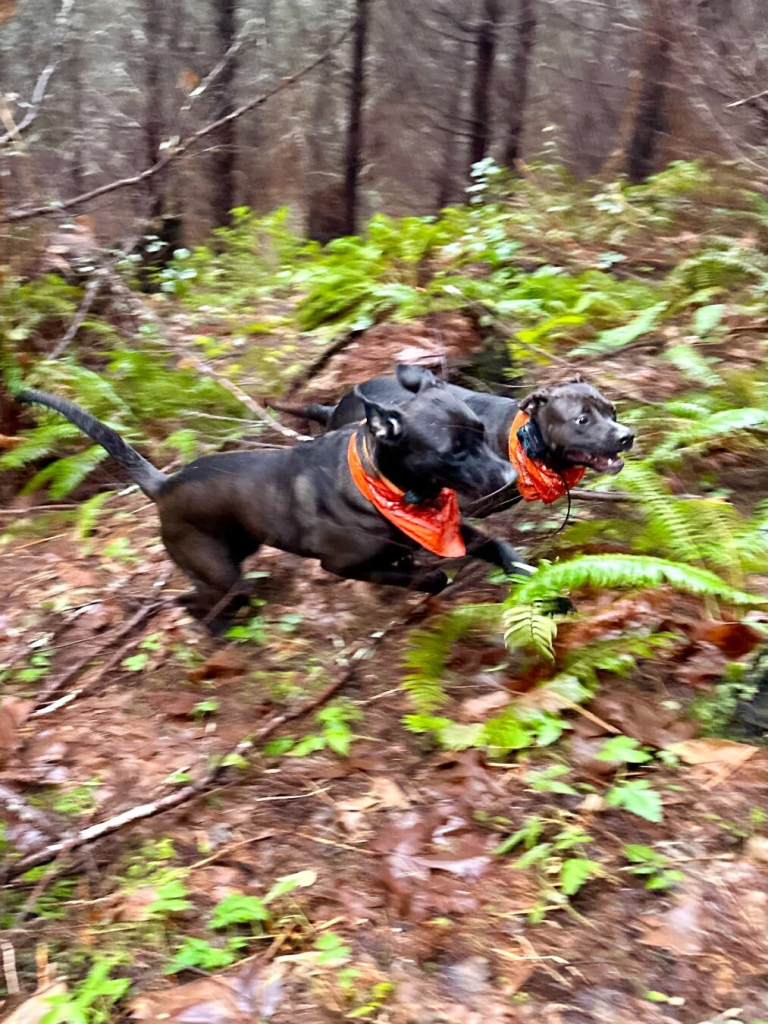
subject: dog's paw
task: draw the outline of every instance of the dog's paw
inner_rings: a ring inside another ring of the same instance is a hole
[[[534,567],[524,562],[522,555],[510,544],[503,541],[498,541],[498,551],[502,567],[507,574],[521,576],[531,576],[536,571]]]
[[[436,595],[442,592],[448,584],[448,578],[446,574],[438,569],[419,578],[416,585],[418,590],[427,594]]]

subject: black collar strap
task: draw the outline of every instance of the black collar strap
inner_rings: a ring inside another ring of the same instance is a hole
[[[533,419],[529,417],[528,422],[517,431],[517,437],[527,457],[536,461],[547,463],[548,459],[552,454],[545,443],[539,427]]]

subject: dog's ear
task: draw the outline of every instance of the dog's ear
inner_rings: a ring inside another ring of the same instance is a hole
[[[376,439],[386,443],[392,443],[398,440],[403,434],[403,427],[402,414],[400,410],[377,403],[365,397],[359,390],[355,388],[355,394],[363,403],[367,425],[371,433]]]
[[[536,411],[549,400],[549,389],[542,388],[525,397],[519,404],[520,410],[527,412]]]
[[[399,364],[396,369],[396,376],[399,384],[404,388],[414,393],[433,387],[441,385],[441,381],[436,377],[432,371],[424,367],[413,365]]]

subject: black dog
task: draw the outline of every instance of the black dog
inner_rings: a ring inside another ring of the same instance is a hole
[[[518,484],[521,493],[504,501],[462,502],[462,509],[476,516],[499,510],[524,496],[549,501],[560,495],[580,474],[573,474],[574,467],[590,468],[598,472],[618,473],[624,465],[618,453],[631,449],[634,441],[633,430],[616,422],[616,408],[604,395],[581,378],[577,377],[560,384],[538,390],[519,401],[446,384],[450,392],[465,403],[484,423],[490,448],[502,458],[513,461],[521,478]],[[271,403],[274,408],[318,422],[333,430],[359,419],[363,411],[359,395],[354,391],[344,396],[336,406]],[[364,384],[367,395],[396,407],[406,396],[400,378],[404,368],[398,367],[398,377],[376,376]],[[526,464],[533,471],[550,472],[556,486],[548,492],[534,480],[528,493],[523,485]],[[408,370],[409,379],[435,380],[434,375],[427,369],[411,366]]]
[[[481,421],[443,384],[405,368],[399,375],[400,386],[411,398],[395,409],[359,393],[364,422],[288,449],[242,453],[224,453],[199,458],[170,477],[158,471],[114,431],[76,405],[45,392],[30,390],[17,395],[20,401],[41,404],[58,411],[108,451],[159,509],[162,539],[170,557],[188,575],[196,590],[187,603],[190,611],[209,622],[212,608],[243,601],[240,564],[263,544],[319,560],[323,568],[342,577],[439,593],[448,582],[443,571],[418,569],[409,557],[420,545],[366,497],[353,478],[353,465],[371,486],[383,487],[402,515],[427,523],[455,505],[454,489],[466,495],[489,493],[513,485],[517,476],[511,466],[489,450]],[[487,537],[460,520],[454,507],[452,555],[467,553],[512,571],[526,571],[519,555],[510,545]]]

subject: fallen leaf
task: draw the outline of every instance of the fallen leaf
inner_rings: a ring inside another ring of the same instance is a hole
[[[16,4],[15,0],[0,0],[0,26],[15,14]]]
[[[0,707],[0,765],[5,765],[19,745],[19,730],[34,706],[34,701],[11,696],[4,699]]]
[[[61,995],[67,992],[67,986],[63,980],[58,980],[40,989],[32,996],[14,1010],[9,1016],[4,1018],[4,1024],[39,1024],[46,1015],[50,1014],[52,1007],[49,1001],[51,997]]]
[[[370,796],[376,798],[381,807],[405,810],[409,808],[410,801],[401,788],[392,780],[384,776],[373,778],[370,791]]]
[[[188,675],[189,681],[198,682],[210,679],[232,678],[243,674],[248,667],[244,656],[231,646],[221,648],[213,653],[203,665],[190,671]]]
[[[658,915],[646,915],[638,920],[645,934],[640,939],[640,944],[665,949],[676,955],[699,955],[702,951],[701,909],[699,901],[690,892],[677,897],[676,906],[665,913]]]
[[[187,96],[200,84],[200,77],[191,68],[184,68],[177,77],[176,87]]]
[[[283,968],[271,964],[267,970],[255,964],[248,964],[235,974],[211,976],[169,989],[138,996],[129,1006],[134,1019],[152,1024],[174,1021],[185,1024],[246,1024],[273,1016],[281,1003],[283,994],[282,978]]]
[[[713,645],[722,651],[729,660],[737,659],[751,652],[764,638],[762,633],[754,627],[744,622],[725,622],[706,620],[697,625],[696,632],[697,638]]]
[[[743,764],[758,752],[759,748],[725,739],[712,738],[686,740],[672,744],[667,748],[687,764],[698,766],[715,774],[727,768],[736,768]]]
[[[707,687],[721,679],[727,662],[726,656],[718,647],[711,643],[699,640],[692,648],[690,655],[676,667],[675,673],[678,680],[691,687]]]
[[[492,692],[468,699],[462,702],[460,709],[460,720],[470,722],[484,720],[490,712],[497,710],[509,704],[511,700],[509,692],[505,690],[497,690]]]
[[[8,450],[17,447],[21,442],[23,438],[16,436],[11,436],[0,434],[0,450]],[[0,7],[0,23],[2,23],[2,7]]]

